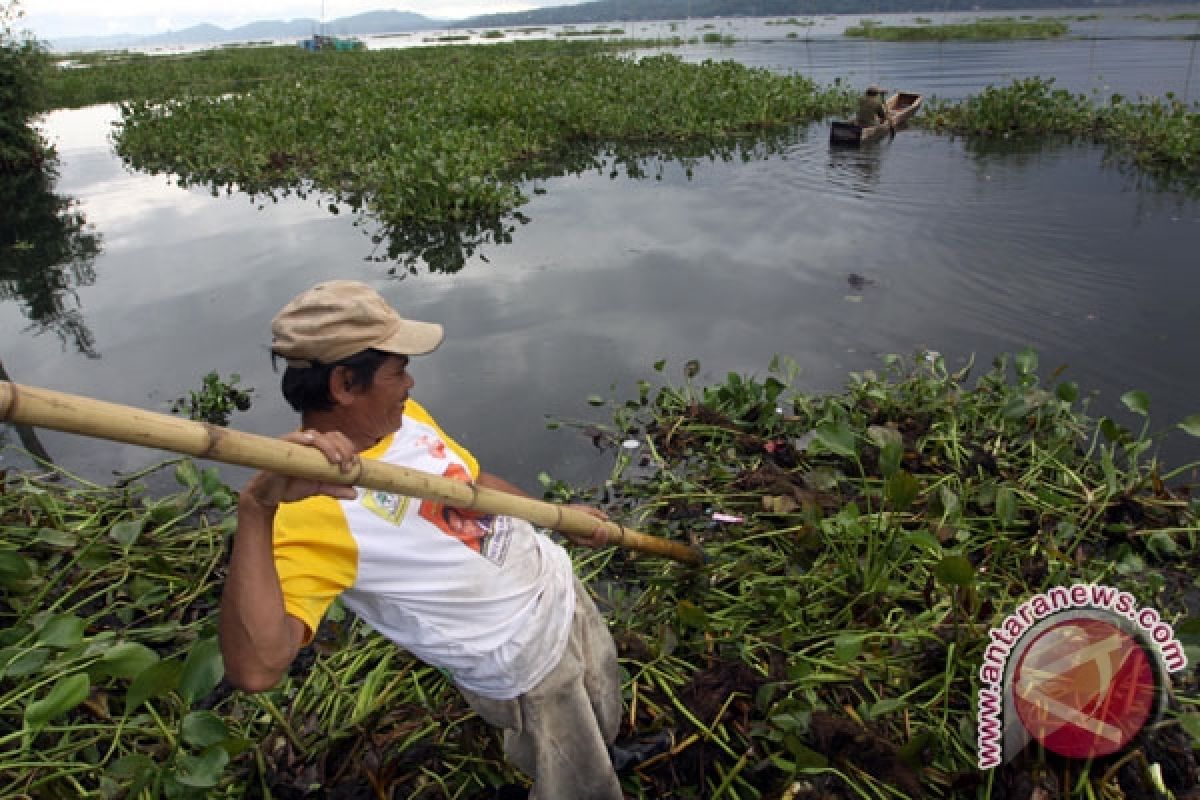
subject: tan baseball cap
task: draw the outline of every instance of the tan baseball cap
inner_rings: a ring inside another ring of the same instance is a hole
[[[371,348],[400,355],[421,355],[434,351],[442,341],[444,333],[442,325],[403,319],[376,290],[358,281],[334,280],[320,283],[296,296],[272,320],[272,352],[286,359],[289,366],[303,368],[333,363]]]

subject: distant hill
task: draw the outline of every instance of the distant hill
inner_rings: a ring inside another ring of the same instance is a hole
[[[1039,11],[1061,8],[1164,5],[1162,0],[827,0],[607,0],[595,0],[574,6],[564,6],[475,17],[451,25],[455,28],[483,28],[506,25],[542,25],[615,22],[626,19],[682,19],[690,17],[793,17],[815,14],[840,14],[895,13],[925,11]],[[1200,0],[1168,0],[1168,5],[1200,5]]]
[[[799,16],[821,14],[856,14],[963,11],[1004,11],[1163,5],[1163,0],[595,0],[586,3],[527,11],[484,15],[453,23],[453,27],[491,27],[538,24],[572,24],[635,20],[683,19],[688,17],[751,16]],[[1165,0],[1168,5],[1200,5],[1200,0]]]
[[[185,46],[259,41],[306,37],[321,30],[321,25],[318,19],[305,18],[290,20],[266,20],[253,22],[233,29],[204,24],[162,34],[146,35],[118,35],[87,37],[68,37],[50,41],[52,48],[57,51]],[[394,11],[373,11],[327,21],[324,31],[332,35],[359,35],[418,31],[447,27],[451,21],[426,17],[412,12]]]
[[[1160,0],[944,0],[595,0],[583,3],[519,12],[484,15],[462,20],[437,19],[405,11],[372,11],[326,22],[325,31],[333,35],[361,35],[432,30],[440,28],[479,28],[537,24],[584,24],[630,20],[682,19],[727,16],[795,16],[825,14],[865,14],[899,12],[998,11],[1162,5]],[[119,35],[53,39],[50,46],[57,51],[209,45],[307,37],[322,28],[318,20],[309,18],[290,20],[265,20],[230,29],[205,24],[157,35]],[[1166,0],[1171,6],[1200,5],[1200,0]]]

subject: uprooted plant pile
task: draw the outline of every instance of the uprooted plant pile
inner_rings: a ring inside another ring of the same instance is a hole
[[[1176,793],[1196,783],[1200,716],[1195,647],[1200,501],[1193,496],[1199,462],[1168,470],[1155,459],[1148,423],[1131,432],[1112,419],[1092,420],[1073,383],[1041,384],[1033,353],[997,361],[974,385],[937,358],[889,359],[884,374],[854,374],[843,394],[794,394],[786,367],[760,379],[732,374],[721,384],[697,388],[691,364],[680,387],[639,384],[637,396],[616,406],[612,425],[590,426],[589,435],[618,447],[612,478],[590,496],[635,528],[700,544],[710,561],[700,569],[617,550],[579,552],[577,570],[602,601],[620,648],[626,700],[625,739],[670,733],[671,747],[623,771],[625,790],[636,797],[1026,797],[1037,787],[1049,796],[1151,797],[1156,774]],[[6,796],[141,797],[276,796],[483,798],[518,778],[502,761],[497,735],[468,711],[442,673],[419,664],[336,609],[280,687],[251,697],[224,685],[213,634],[233,497],[214,471],[178,465],[179,494],[154,499],[130,485],[99,487],[68,477],[6,476],[0,505],[0,792]],[[975,699],[989,630],[1038,591],[1080,582],[1124,588],[1170,623],[1194,665],[1172,673],[1165,713],[1119,755],[1073,762],[1031,747],[998,770],[976,767]],[[1122,398],[1132,415],[1147,416],[1150,399],[1134,391]],[[588,494],[547,478],[548,494],[560,499]],[[1200,417],[1190,417],[1173,434],[1200,435]]]

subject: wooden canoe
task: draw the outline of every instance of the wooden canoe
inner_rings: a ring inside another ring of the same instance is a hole
[[[851,122],[833,121],[830,136],[830,144],[857,145],[874,140],[891,131],[893,125],[898,128],[908,119],[918,111],[923,101],[923,95],[914,93],[898,92],[889,97],[885,104],[893,123],[882,123],[870,126],[861,126]]]

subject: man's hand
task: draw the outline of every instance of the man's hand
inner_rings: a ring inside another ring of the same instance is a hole
[[[608,535],[604,525],[599,524],[588,534],[572,533],[562,533],[573,543],[582,546],[596,548],[605,547],[608,543]],[[601,509],[583,504],[569,504],[566,508],[589,515],[601,521],[608,521],[608,515]]]
[[[274,509],[281,502],[292,502],[312,495],[321,494],[343,499],[353,499],[356,495],[354,488],[347,485],[301,478],[295,478],[264,471],[255,475],[242,490],[242,499],[255,503],[265,509]],[[312,430],[291,433],[281,438],[285,441],[315,447],[325,455],[330,464],[337,465],[342,473],[351,474],[358,467],[358,455],[349,439],[340,432],[323,433]]]

